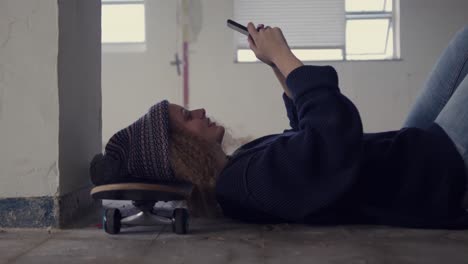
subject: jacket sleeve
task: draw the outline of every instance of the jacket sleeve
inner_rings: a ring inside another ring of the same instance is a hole
[[[291,98],[290,98],[285,94],[287,93],[283,93],[283,95],[282,95],[285,106],[287,112],[287,116],[289,120],[289,124],[291,128],[291,129],[284,130],[284,132],[289,131],[297,131],[298,129],[298,120],[296,108]]]
[[[348,190],[355,180],[359,167],[362,145],[362,124],[358,112],[353,103],[340,93],[338,86],[338,79],[336,71],[331,66],[301,66],[289,74],[286,81],[293,95],[293,101],[297,111],[297,131],[294,135],[281,137],[251,157],[244,172],[244,178],[249,198],[255,207],[277,217],[294,221],[301,221],[310,214],[330,205],[342,196]]]

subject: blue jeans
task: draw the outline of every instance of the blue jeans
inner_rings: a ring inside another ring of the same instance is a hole
[[[456,34],[442,54],[432,71],[422,91],[418,96],[404,124],[404,127],[416,127],[424,129],[429,127],[433,122],[437,123],[447,134],[453,142],[464,161],[468,173],[468,79],[467,75],[468,71],[468,26],[466,26]],[[468,206],[468,194],[464,199]]]

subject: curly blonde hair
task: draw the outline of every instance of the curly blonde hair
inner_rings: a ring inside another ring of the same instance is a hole
[[[175,174],[175,177],[183,181],[192,183],[194,187],[191,197],[187,200],[189,210],[193,216],[208,217],[217,217],[221,216],[221,209],[216,201],[215,192],[216,178],[220,172],[216,162],[216,155],[217,151],[223,151],[220,147],[206,141],[176,125],[170,134],[170,162]]]

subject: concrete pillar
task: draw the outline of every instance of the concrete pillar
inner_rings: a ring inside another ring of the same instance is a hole
[[[101,57],[100,34],[100,0],[32,0],[28,1],[2,0],[0,4],[0,227],[27,227],[64,226],[93,204],[89,196],[90,183],[88,172],[88,165],[93,155],[101,151],[101,92],[100,79]]]

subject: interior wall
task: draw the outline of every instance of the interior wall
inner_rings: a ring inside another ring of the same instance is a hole
[[[20,197],[51,196],[57,193],[59,181],[58,162],[58,143],[59,115],[57,77],[58,29],[58,12],[56,0],[32,0],[28,1],[2,0],[0,4],[0,175],[0,198],[9,197]]]
[[[441,52],[455,32],[468,22],[468,1],[460,0],[401,0],[401,61],[322,62],[313,64],[334,66],[339,73],[341,91],[354,102],[360,111],[366,133],[370,132],[399,129],[412,103]],[[282,132],[289,125],[281,96],[282,90],[270,69],[262,63],[234,63],[234,36],[232,31],[225,26],[226,19],[233,16],[233,1],[202,0],[195,14],[202,27],[196,40],[190,46],[190,108],[204,107],[209,115],[220,121],[235,138],[252,139],[266,134]],[[182,104],[182,88],[181,77],[177,77],[174,67],[168,63],[173,59],[175,32],[175,1],[146,1],[148,45],[146,53],[103,53],[103,142],[107,141],[113,133],[134,121],[154,103],[165,98],[174,103]]]
[[[93,203],[89,195],[91,185],[88,170],[92,156],[101,150],[102,135],[101,130],[101,87],[100,74],[101,66],[100,15],[101,5],[100,0],[36,0],[26,1],[6,0],[0,2],[0,216],[0,226],[13,227],[29,227],[64,226],[74,220],[79,211],[90,207]]]
[[[171,102],[182,103],[182,77],[179,77],[175,66],[171,66],[170,62],[174,60],[174,55],[177,51],[176,40],[177,36],[176,23],[176,6],[178,1],[157,0],[145,1],[146,5],[146,50],[142,52],[135,52],[122,47],[121,51],[113,52],[106,52],[106,47],[103,48],[102,59],[102,75],[103,137],[106,141],[118,130],[132,123],[149,109],[155,103],[163,99],[167,99]]]

